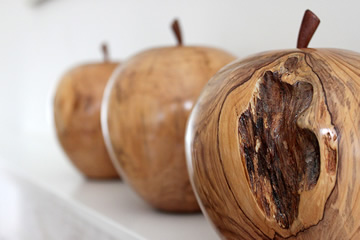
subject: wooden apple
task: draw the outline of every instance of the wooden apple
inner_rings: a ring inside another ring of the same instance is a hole
[[[203,209],[224,239],[360,239],[360,206],[358,197],[360,196],[360,144],[359,129],[360,119],[360,54],[350,51],[334,49],[312,49],[306,48],[319,22],[313,13],[306,11],[299,35],[298,49],[266,52],[236,61],[224,68],[211,79],[200,96],[189,119],[186,138],[186,149],[190,177]]]
[[[114,77],[114,83],[110,88],[108,98],[104,100],[107,107],[103,107],[105,117],[103,124],[105,124],[104,130],[109,137],[109,149],[113,154],[113,160],[120,170],[123,177],[135,190],[143,198],[155,208],[166,211],[181,212],[199,211],[199,207],[191,187],[188,176],[185,159],[184,140],[186,121],[192,107],[201,90],[211,76],[226,64],[233,60],[233,56],[221,50],[203,47],[188,47],[182,46],[182,40],[178,23],[174,22],[173,29],[178,39],[179,46],[155,48],[137,54],[124,63]]]
[[[118,66],[118,62],[112,62],[108,61],[106,45],[103,46],[104,56],[104,62],[82,65],[71,70],[63,76],[58,86],[54,101],[54,115],[57,135],[61,145],[69,158],[79,171],[89,178],[116,178],[118,175],[111,162],[105,146],[102,134],[100,120],[100,108],[104,89],[108,80],[114,69]]]

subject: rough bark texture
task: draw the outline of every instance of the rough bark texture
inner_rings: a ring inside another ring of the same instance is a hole
[[[298,49],[262,53],[229,65],[211,79],[199,98],[188,123],[186,147],[190,177],[205,212],[224,238],[231,239],[360,239],[360,206],[357,199],[360,194],[359,170],[360,142],[359,132],[360,118],[358,114],[360,105],[360,55],[350,51],[331,49]]]
[[[241,145],[241,150],[244,154],[248,174],[252,191],[256,196],[259,205],[268,217],[274,216],[279,225],[283,228],[289,228],[297,216],[300,197],[300,192],[312,189],[316,183],[320,172],[320,154],[318,142],[314,133],[306,129],[299,128],[296,123],[298,116],[308,108],[311,102],[313,93],[312,85],[304,82],[297,82],[293,85],[281,81],[281,75],[277,72],[267,71],[259,82],[257,95],[246,111],[239,118],[239,134]]]

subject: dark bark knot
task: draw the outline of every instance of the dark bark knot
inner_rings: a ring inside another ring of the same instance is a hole
[[[260,207],[269,218],[274,218],[281,228],[288,229],[297,217],[300,198],[300,193],[311,189],[316,185],[320,172],[320,155],[319,144],[315,135],[312,131],[300,128],[297,124],[298,117],[310,106],[313,95],[313,86],[309,83],[300,81],[291,85],[281,80],[281,75],[276,72],[267,71],[258,83],[258,90],[255,94],[253,102],[249,104],[247,110],[240,115],[238,131],[240,140],[240,150],[244,156],[251,189]]]

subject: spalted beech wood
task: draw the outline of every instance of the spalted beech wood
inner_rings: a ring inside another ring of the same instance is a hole
[[[92,178],[117,178],[118,174],[113,166],[105,146],[102,134],[100,120],[100,108],[104,90],[107,82],[114,69],[118,66],[118,63],[108,61],[107,48],[103,44],[104,62],[85,64],[72,69],[63,76],[58,86],[54,101],[54,117],[58,139],[70,160],[85,176]]]
[[[172,24],[178,40],[178,46],[156,48],[144,51],[132,57],[126,62],[122,66],[114,76],[113,82],[109,89],[107,101],[103,121],[104,130],[109,137],[108,146],[113,160],[126,180],[140,196],[157,209],[176,212],[186,212],[199,211],[199,207],[193,192],[188,176],[185,159],[184,140],[186,121],[194,103],[203,87],[216,72],[235,58],[230,54],[218,49],[203,47],[182,46],[179,26],[176,22]]]
[[[203,210],[225,239],[360,239],[360,205],[358,201],[360,194],[360,166],[359,162],[360,150],[360,139],[358,135],[360,123],[360,54],[346,50],[301,48],[301,49],[265,52],[234,62],[221,70],[211,79],[200,96],[189,119],[186,138],[187,155],[190,178]]]

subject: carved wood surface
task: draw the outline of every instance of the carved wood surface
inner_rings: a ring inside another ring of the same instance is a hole
[[[198,211],[199,207],[193,193],[189,180],[185,160],[184,137],[186,122],[191,109],[201,90],[208,80],[222,67],[234,59],[231,55],[220,50],[200,47],[180,47],[157,48],[143,52],[133,57],[123,64],[117,76],[109,96],[107,110],[107,126],[111,144],[111,150],[115,156],[113,160],[119,167],[124,179],[149,203],[156,208],[167,211],[182,212]]]
[[[359,179],[360,165],[359,109],[360,97],[360,54],[349,51],[333,49],[297,49],[293,50],[266,52],[235,62],[223,69],[212,78],[202,93],[190,117],[187,131],[186,144],[189,173],[195,190],[204,211],[224,238],[231,239],[360,239],[360,183]]]
[[[61,80],[58,87],[54,101],[54,115],[57,135],[60,143],[69,158],[78,169],[86,176],[92,178],[114,178],[118,176],[106,150],[102,134],[100,120],[100,108],[104,89],[109,78],[115,68],[117,67],[118,63],[101,63],[97,64],[91,64],[85,65],[75,68],[66,74]]]

